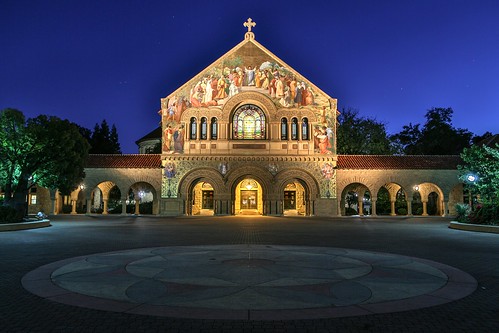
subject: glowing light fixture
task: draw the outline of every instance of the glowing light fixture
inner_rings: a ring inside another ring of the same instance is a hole
[[[466,176],[466,180],[471,183],[475,183],[478,179],[478,176],[477,176],[473,174],[467,174]]]

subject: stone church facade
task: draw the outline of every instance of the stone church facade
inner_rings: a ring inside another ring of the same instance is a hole
[[[463,201],[463,188],[457,173],[458,156],[349,156],[336,154],[337,100],[328,95],[255,40],[252,30],[254,23],[249,19],[244,25],[248,28],[244,40],[189,81],[161,100],[161,154],[111,155],[91,155],[85,172],[86,176],[80,187],[66,198],[53,192],[51,211],[56,214],[69,205],[71,213],[108,213],[111,197],[118,196],[121,214],[127,214],[127,206],[134,203],[133,213],[140,214],[141,202],[149,202],[152,206],[150,213],[168,216],[195,215],[264,215],[341,216],[355,211],[360,215],[413,215],[414,198],[418,198],[418,215],[441,215],[454,214],[454,204]],[[381,210],[377,202],[380,197],[388,198],[389,205]],[[152,147],[155,141],[148,137],[147,144]],[[406,203],[404,209],[397,208],[401,201]]]

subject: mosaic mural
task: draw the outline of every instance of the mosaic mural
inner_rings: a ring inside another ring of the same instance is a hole
[[[302,108],[308,108],[314,111],[320,120],[320,124],[314,124],[311,130],[314,137],[315,151],[322,154],[333,154],[333,139],[336,105],[331,105],[331,99],[326,95],[320,92],[302,76],[284,65],[259,44],[250,39],[221,58],[172,94],[167,98],[162,99],[163,145],[163,153],[171,153],[178,154],[183,152],[183,140],[180,136],[185,136],[185,125],[180,121],[184,111],[190,108],[202,108],[207,109],[205,116],[210,119],[209,109],[220,110],[230,98],[242,92],[249,91],[254,91],[262,93],[270,97],[278,107],[291,109]]]

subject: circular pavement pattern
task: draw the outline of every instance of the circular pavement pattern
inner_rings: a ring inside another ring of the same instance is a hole
[[[476,289],[477,281],[465,272],[443,264],[422,259],[391,254],[336,248],[264,245],[220,245],[148,248],[97,254],[67,259],[43,266],[25,275],[22,281],[24,287],[30,292],[53,301],[96,309],[146,315],[212,319],[282,320],[353,316],[410,310],[446,303],[469,295]]]

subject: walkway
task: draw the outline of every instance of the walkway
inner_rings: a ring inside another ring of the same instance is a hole
[[[0,251],[7,254],[1,260],[1,325],[8,332],[40,331],[44,332],[209,331],[305,331],[335,331],[339,330],[366,331],[492,331],[498,328],[499,235],[464,232],[447,228],[448,219],[389,219],[343,218],[339,219],[248,217],[210,217],[165,219],[154,217],[109,217],[57,216],[50,228],[4,233],[0,234]]]

